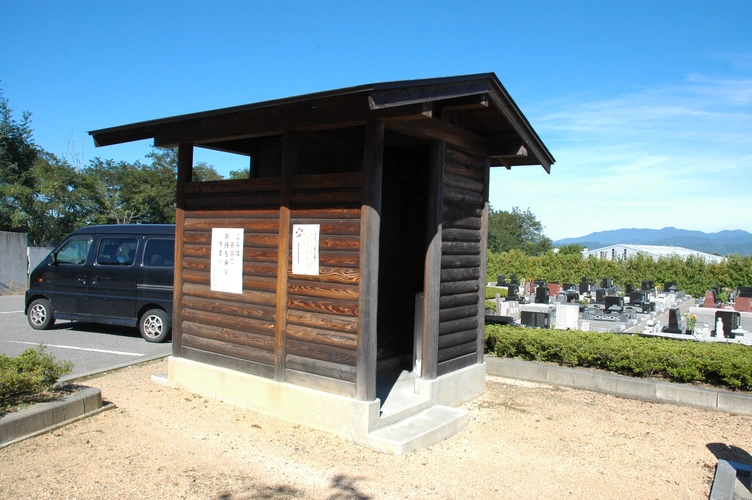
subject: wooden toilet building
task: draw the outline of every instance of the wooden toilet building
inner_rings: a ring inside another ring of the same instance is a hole
[[[451,406],[484,392],[485,370],[483,351],[485,272],[490,167],[541,166],[548,172],[554,159],[494,73],[361,86],[90,131],[98,147],[152,138],[156,147],[178,147],[176,242],[172,351],[167,378],[173,386],[242,404],[348,437],[378,449],[399,453],[446,438],[465,425],[465,413]],[[249,179],[192,183],[193,151],[197,146],[248,157]],[[431,422],[419,437],[406,436],[404,429],[420,419]]]

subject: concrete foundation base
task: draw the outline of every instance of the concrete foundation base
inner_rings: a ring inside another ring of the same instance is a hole
[[[168,361],[168,380],[170,386],[277,416],[289,421],[334,434],[384,452],[400,454],[437,443],[460,431],[467,424],[466,411],[450,408],[484,393],[486,364],[474,365],[432,380],[413,379],[413,384],[395,384],[394,389],[387,398],[399,402],[399,407],[383,417],[381,400],[362,401],[287,383],[280,382],[181,358],[170,357]]]

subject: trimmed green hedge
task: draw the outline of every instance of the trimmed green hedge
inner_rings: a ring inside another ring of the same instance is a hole
[[[10,357],[0,353],[0,406],[11,404],[14,399],[27,394],[51,390],[60,377],[70,372],[73,367],[73,363],[69,361],[57,362],[52,354],[46,353],[44,345],[40,345],[36,348],[28,349],[17,357]]]
[[[504,325],[487,325],[485,331],[487,352],[503,357],[519,357],[526,360],[553,362],[568,366],[593,367],[635,377],[656,377],[684,383],[698,382],[747,391],[752,390],[752,348],[737,344],[720,344],[637,337],[622,334],[534,329]]]
[[[562,283],[580,283],[581,277],[587,277],[591,283],[598,283],[603,278],[609,278],[623,287],[629,282],[639,288],[642,280],[653,280],[656,286],[662,287],[666,281],[675,281],[680,290],[684,290],[692,296],[701,297],[714,285],[723,285],[732,289],[752,284],[752,255],[741,256],[737,254],[728,255],[719,263],[707,263],[700,257],[690,256],[685,259],[677,256],[663,257],[657,260],[641,253],[625,260],[615,259],[583,258],[581,254],[568,254],[548,252],[533,257],[520,250],[511,250],[503,253],[487,252],[487,279],[495,280],[498,274],[516,274],[518,278],[529,280],[537,279]]]
[[[507,287],[502,287],[486,286],[485,297],[487,299],[495,299],[497,293],[502,297],[507,297],[508,293]]]

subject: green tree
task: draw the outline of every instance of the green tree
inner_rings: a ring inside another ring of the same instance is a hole
[[[31,112],[24,112],[20,121],[15,120],[8,101],[0,89],[0,230],[13,231],[23,231],[25,223],[19,215],[19,210],[27,189],[34,189],[34,181],[30,172],[38,155],[38,150],[34,142],[30,125]]]
[[[488,247],[489,251],[497,253],[505,252],[514,249],[519,249],[530,255],[537,255],[551,249],[551,240],[543,234],[544,226],[529,209],[523,211],[517,207],[513,207],[511,211],[491,210],[489,214]]]
[[[250,171],[249,169],[246,169],[242,170],[232,170],[229,172],[228,179],[237,180],[244,179],[248,179],[250,176]]]
[[[30,171],[35,183],[34,190],[28,190],[25,197],[27,203],[24,207],[24,217],[26,221],[26,230],[33,245],[43,246],[57,243],[73,230],[90,224],[96,220],[99,208],[96,202],[96,186],[88,178],[65,161],[48,152],[40,151],[39,157]]]
[[[559,247],[559,254],[564,255],[572,255],[577,254],[581,255],[585,248],[584,246],[577,244],[570,244],[568,245],[563,245]]]

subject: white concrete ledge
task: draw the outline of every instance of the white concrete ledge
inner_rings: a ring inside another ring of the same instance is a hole
[[[623,397],[689,406],[738,414],[752,415],[752,394],[696,387],[691,385],[666,382],[625,376],[580,368],[565,367],[552,364],[526,361],[515,359],[486,356],[487,373],[491,375],[571,387],[616,395]]]

